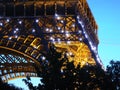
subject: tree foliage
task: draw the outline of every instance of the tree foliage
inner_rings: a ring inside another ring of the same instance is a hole
[[[37,68],[35,65],[35,67],[37,71],[38,76],[42,78],[41,79],[39,85],[36,87],[33,86],[32,82],[30,82],[30,78],[25,79],[23,80],[28,86],[30,90],[115,90],[115,88],[111,79],[112,76],[110,77],[111,74],[108,74],[111,72],[105,72],[101,67],[96,65],[97,66],[87,65],[81,68],[79,64],[76,68],[74,65],[74,61],[70,62],[69,61],[66,54],[59,53],[57,52],[55,47],[53,45],[50,47],[50,51],[46,54],[43,55],[47,58],[43,60],[41,58],[40,62],[41,66],[41,71],[38,66]],[[110,69],[110,68],[111,67],[107,68]],[[118,83],[117,80],[116,83]]]
[[[107,66],[107,73],[110,78],[111,82],[112,81],[114,89],[116,90],[120,90],[120,61],[113,61],[113,60],[109,63],[111,64]]]

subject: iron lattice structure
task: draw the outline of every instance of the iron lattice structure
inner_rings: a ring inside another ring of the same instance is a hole
[[[97,48],[99,41],[97,35],[97,25],[91,12],[86,1],[87,0],[0,0],[0,54],[0,75],[4,81],[7,81],[14,78],[19,77],[23,77],[28,75],[33,76],[37,76],[34,69],[33,64],[37,65],[39,66],[45,62],[45,58],[46,57],[42,56],[41,52],[46,52],[48,48],[49,43],[53,43],[57,48],[58,52],[66,52],[68,56],[70,61],[73,60],[75,61],[75,65],[81,64],[81,66],[88,64],[95,65],[101,65],[102,67],[102,63],[100,60],[98,55]],[[39,62],[40,60],[44,61],[40,63]]]

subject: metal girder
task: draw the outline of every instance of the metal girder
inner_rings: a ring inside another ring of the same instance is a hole
[[[3,81],[7,82],[9,80],[13,79],[17,77],[24,77],[29,75],[30,76],[37,76],[36,71],[34,67],[34,65],[37,65],[37,63],[36,63],[32,60],[30,58],[22,57],[18,54],[19,55],[7,54],[0,54],[0,77],[1,77]]]
[[[45,53],[48,49],[49,43],[53,43],[57,48],[58,51],[63,52],[67,52],[70,61],[74,60],[75,61],[75,65],[81,64],[81,67],[87,64],[95,65],[97,61],[96,60],[91,49],[90,44],[94,45],[96,49],[97,47],[99,42],[97,36],[97,25],[90,10],[86,1],[84,0],[21,0],[10,0],[10,2],[3,0],[4,1],[0,1],[0,17],[1,15],[0,22],[0,70],[0,76],[3,77],[3,80],[6,81],[10,79],[14,78],[18,76],[26,76],[28,72],[31,76],[36,76],[35,71],[33,64],[40,66],[39,60],[40,62],[42,55],[41,53]],[[88,36],[85,35],[86,32]]]

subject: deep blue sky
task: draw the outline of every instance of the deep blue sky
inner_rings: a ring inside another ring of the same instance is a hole
[[[98,31],[98,35],[100,43],[99,44],[98,49],[99,55],[104,65],[105,66],[109,64],[110,60],[120,60],[120,52],[119,54],[120,48],[120,0],[87,0],[90,8],[94,16],[99,28]]]
[[[115,60],[120,60],[120,53],[119,55],[120,47],[120,9],[119,11],[120,7],[120,0],[87,0],[90,8],[94,16],[99,28],[98,31],[98,35],[100,42],[98,48],[99,55],[105,67],[109,64],[110,60],[114,59]],[[15,83],[17,86],[21,86],[26,87],[22,81],[21,79],[16,79],[14,80],[9,82]],[[38,82],[38,79],[37,81],[33,79],[33,81]]]

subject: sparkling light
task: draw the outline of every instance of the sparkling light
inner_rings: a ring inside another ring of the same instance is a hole
[[[80,41],[82,41],[82,38],[79,38]]]
[[[59,37],[57,40],[60,45],[61,43],[61,39]]]
[[[54,39],[52,38],[54,37],[50,37],[50,40]]]
[[[6,21],[9,22],[11,20],[7,19]]]
[[[50,29],[50,33],[51,32],[54,30]]]
[[[78,23],[82,25],[82,21],[78,21]]]
[[[62,21],[61,19],[61,23],[64,23],[63,19]]]
[[[60,16],[57,16],[57,19],[60,20]]]
[[[72,27],[75,27],[75,24],[72,24]]]
[[[82,27],[83,28],[83,32],[84,36],[88,39],[89,43],[90,46],[95,55],[97,60],[102,67],[104,69],[103,65],[99,57],[96,46],[93,46],[92,41],[88,36],[86,32],[85,31],[84,26],[82,22],[83,21],[78,20],[81,18],[78,16],[77,15],[78,22]],[[80,40],[81,40],[81,39],[80,38]]]
[[[68,34],[64,34],[68,37],[71,35],[67,33]]]
[[[58,15],[59,14],[55,13],[55,17],[58,17]]]
[[[35,32],[35,29],[32,29],[32,32]]]
[[[92,43],[93,42],[89,41],[90,46],[92,47]]]
[[[60,43],[61,39],[60,38],[57,39]]]
[[[64,72],[62,68],[61,71],[62,74]]]
[[[0,23],[0,26],[3,26],[3,23]]]
[[[18,31],[20,29],[16,28],[15,30]]]
[[[85,37],[88,38],[88,36],[89,35],[85,34]]]
[[[67,40],[67,44],[70,44],[72,42],[68,41]]]
[[[62,30],[61,33],[64,33],[64,30]]]
[[[18,38],[18,35],[15,35],[15,38]]]
[[[41,57],[43,61],[44,60],[47,58],[43,56]]]
[[[91,47],[93,51],[96,51],[96,47],[94,46]]]
[[[50,37],[50,40],[54,41],[56,40],[52,37]]]
[[[11,38],[13,37],[9,37],[9,40],[13,39]]]
[[[73,55],[73,53],[71,52],[68,53],[71,55]]]
[[[37,23],[40,21],[37,19],[34,21]]]
[[[58,19],[59,21],[60,17],[58,14],[57,14],[55,14],[56,19]]]
[[[58,27],[58,31],[59,30],[62,28]]]
[[[15,34],[17,31],[14,31]]]
[[[48,27],[47,29],[46,27],[46,31],[49,31]]]
[[[22,21],[17,22],[20,24],[22,24]]]
[[[81,25],[84,29],[84,25],[82,24]]]
[[[69,53],[66,53],[67,56],[69,56]]]
[[[80,30],[77,32],[81,34],[83,32]]]
[[[70,35],[68,31],[65,32],[66,37],[69,37]]]
[[[80,18],[78,15],[77,17],[78,21]]]

